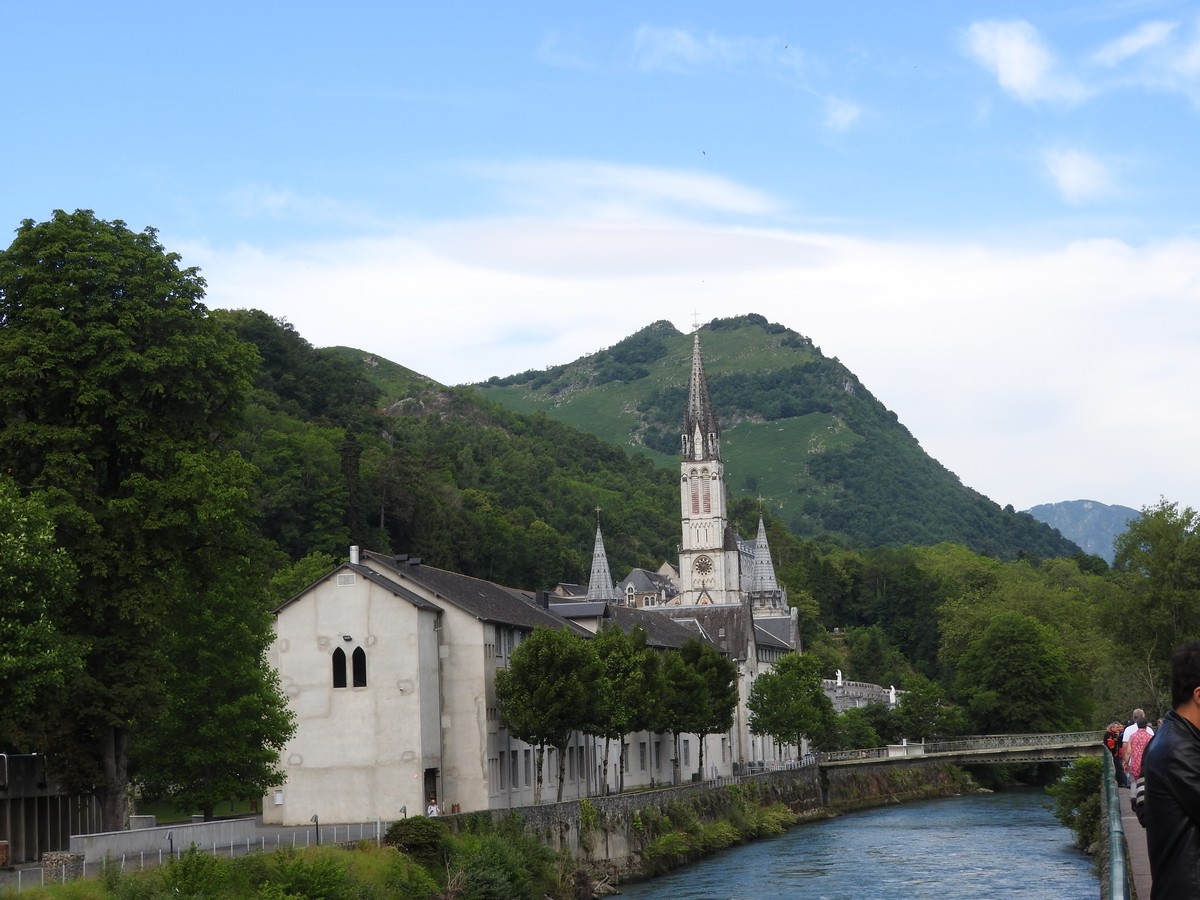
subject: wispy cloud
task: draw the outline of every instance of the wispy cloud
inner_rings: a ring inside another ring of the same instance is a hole
[[[591,64],[583,57],[569,48],[561,35],[556,31],[549,31],[544,36],[537,49],[537,59],[544,64],[559,68],[577,69],[582,70],[592,68]]]
[[[1079,79],[1059,70],[1059,64],[1034,27],[1026,21],[980,21],[968,26],[965,37],[965,49],[968,55],[995,75],[1002,89],[1024,103],[1048,102],[1077,103],[1087,98],[1089,91]]]
[[[712,33],[697,35],[682,29],[642,25],[636,31],[633,37],[635,62],[639,68],[648,71],[689,72],[712,67],[731,68],[749,63],[762,64],[773,60],[780,50],[778,40],[740,37],[728,37]]]
[[[549,211],[556,215],[584,212],[612,217],[651,213],[667,214],[679,210],[759,216],[778,212],[778,202],[768,195],[725,178],[704,172],[580,161],[530,160],[510,163],[480,163],[469,167],[473,174],[490,180],[526,208]]]
[[[847,130],[857,123],[862,114],[862,108],[858,104],[835,97],[826,97],[825,102],[825,117],[824,121],[827,128],[839,132]]]
[[[1092,57],[1093,61],[1104,66],[1113,67],[1136,55],[1163,43],[1177,27],[1177,23],[1162,21],[1150,21],[1117,39],[1106,44],[1094,53]]]
[[[1108,166],[1094,155],[1074,148],[1056,147],[1043,151],[1042,162],[1044,168],[1058,192],[1068,204],[1081,205],[1110,195],[1113,188],[1113,179]]]

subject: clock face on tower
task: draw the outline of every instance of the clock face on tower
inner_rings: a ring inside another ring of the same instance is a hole
[[[708,556],[701,556],[694,561],[694,573],[699,576],[704,577],[711,575],[713,568],[713,562]]]

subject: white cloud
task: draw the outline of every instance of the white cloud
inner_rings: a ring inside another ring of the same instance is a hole
[[[967,53],[996,76],[1001,88],[1024,103],[1044,101],[1075,103],[1087,98],[1089,91],[1076,77],[1059,72],[1057,62],[1034,27],[1025,21],[983,21],[974,23],[967,29],[965,43]]]
[[[1112,67],[1165,41],[1176,27],[1177,23],[1162,21],[1152,21],[1143,24],[1127,34],[1106,44],[1093,54],[1093,61],[1105,66]]]
[[[683,220],[528,219],[448,222],[371,240],[329,242],[269,251],[246,246],[225,250],[173,241],[188,262],[204,269],[212,307],[256,307],[285,318],[317,346],[348,345],[376,353],[447,383],[460,383],[565,362],[613,343],[660,318],[686,330],[695,311],[700,320],[756,312],[812,337],[828,356],[839,356],[944,465],[995,500],[1024,508],[1040,502],[1086,498],[1138,507],[1164,496],[1200,507],[1200,481],[1191,452],[1200,442],[1200,420],[1194,414],[1194,385],[1200,382],[1200,318],[1200,241],[1186,239],[1136,247],[1117,241],[1081,242],[1030,250],[956,243],[871,241],[838,234],[718,227]]]
[[[852,127],[861,118],[862,110],[858,104],[833,97],[828,97],[825,101],[825,126],[834,131],[845,131]]]
[[[559,68],[575,69],[582,70],[591,68],[590,64],[579,54],[567,48],[566,43],[557,31],[549,31],[544,36],[537,49],[537,59],[544,64]]]
[[[1084,151],[1071,148],[1059,147],[1045,150],[1042,155],[1042,164],[1062,198],[1069,204],[1079,205],[1108,196],[1113,190],[1112,177],[1108,167],[1097,157]]]

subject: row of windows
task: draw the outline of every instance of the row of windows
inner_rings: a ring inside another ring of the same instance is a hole
[[[355,647],[351,657],[352,687],[367,687],[366,653],[361,647]],[[332,656],[332,675],[334,688],[347,688],[347,657],[345,652],[341,647],[337,647]]]

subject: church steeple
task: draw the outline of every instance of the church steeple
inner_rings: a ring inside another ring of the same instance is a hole
[[[600,527],[598,522],[596,532],[592,564],[586,600],[614,601],[618,599],[607,558]]]
[[[685,460],[720,460],[720,437],[717,417],[713,409],[703,365],[698,331],[694,336],[693,356],[687,409],[682,426],[682,451]]]
[[[758,527],[758,531],[754,549],[749,590],[756,592],[773,592],[778,591],[779,587],[769,549],[764,520],[760,517]]]

